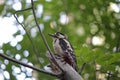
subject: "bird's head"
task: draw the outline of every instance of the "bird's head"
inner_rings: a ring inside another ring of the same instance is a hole
[[[54,33],[56,34],[50,34],[48,35],[54,38],[58,38],[59,40],[59,38],[66,39],[66,36],[63,34],[59,32]]]

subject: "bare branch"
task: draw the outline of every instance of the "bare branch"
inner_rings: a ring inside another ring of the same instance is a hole
[[[29,35],[29,34],[23,24],[19,22],[19,21],[16,15],[17,12],[20,12],[32,9],[33,8],[27,8],[29,9],[19,10],[15,12],[14,11],[14,16],[16,20],[22,27],[25,31],[28,38],[29,39],[32,46],[34,52],[36,56],[38,61],[42,67],[43,67],[42,63],[39,61],[39,57],[38,52],[36,49],[34,44],[30,36]]]
[[[50,72],[40,69],[34,67],[22,62],[14,59],[5,55],[6,54],[0,53],[0,56],[3,58],[13,62],[24,66],[32,69],[38,72],[39,72],[49,75],[59,78],[61,74],[55,74],[51,72]]]
[[[39,30],[39,32],[45,45],[49,52],[55,62],[55,64],[59,67],[62,72],[64,72],[62,68],[60,67],[56,61],[54,56],[53,55],[51,50],[43,34],[37,21],[36,14],[35,16],[34,4],[33,0],[31,0],[31,2],[33,14],[35,21],[36,24]]]
[[[13,13],[15,14],[19,12],[28,11],[26,10],[31,10],[32,8],[31,7],[26,9],[20,10],[18,10]]]
[[[73,67],[71,66],[67,63],[64,62],[60,56],[55,55],[56,60],[59,66],[61,66],[61,67],[64,71],[63,75],[61,76],[61,80],[82,80],[84,79],[80,76],[82,75],[78,75],[80,74],[74,70],[76,69],[71,68]],[[49,59],[52,59],[52,57],[48,56]],[[53,63],[54,63],[54,62],[53,61]]]
[[[82,74],[82,72],[86,64],[87,63],[83,63],[83,64],[80,69],[79,72],[79,74]]]

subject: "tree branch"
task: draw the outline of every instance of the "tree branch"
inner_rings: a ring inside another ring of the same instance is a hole
[[[79,74],[82,74],[82,72],[86,64],[87,63],[83,63],[83,64],[80,69],[79,72]]]
[[[80,74],[79,76],[79,73],[75,71],[76,70],[72,68],[69,64],[64,62],[62,59],[63,58],[57,55],[54,55],[59,66],[61,66],[61,67],[64,71],[63,75],[60,77],[60,80],[83,80],[83,78],[82,78]],[[52,57],[48,52],[46,55],[54,64],[54,61],[52,61]],[[56,66],[51,64],[51,67],[53,67],[53,73],[55,68],[56,69],[58,73],[59,71],[56,67]]]
[[[26,9],[20,10],[18,10],[13,13],[16,14],[16,13],[25,11],[30,10],[33,8],[31,7]]]
[[[29,10],[33,8],[28,8],[23,10],[19,10],[15,12],[13,13],[15,14],[13,14],[18,24],[22,25],[21,26],[25,31],[28,38],[29,39],[32,46],[34,52],[36,56],[38,61],[42,67],[43,67],[42,63],[39,61],[39,57],[38,52],[36,49],[34,44],[30,36],[29,35],[29,34],[23,24],[19,22],[18,17],[17,19],[16,13]]]
[[[58,69],[59,67],[61,71],[64,72],[64,70],[60,67],[62,66],[59,66],[55,59],[54,55],[53,55],[51,50],[43,34],[37,21],[36,14],[35,16],[34,4],[33,0],[31,0],[31,2],[33,14],[35,21],[36,24],[39,30],[39,32],[45,45],[49,52],[55,62],[55,63],[58,67]]]
[[[13,62],[24,66],[32,69],[38,72],[39,72],[49,75],[59,78],[61,75],[62,74],[55,74],[51,72],[50,72],[40,69],[34,67],[22,62],[14,59],[5,55],[6,54],[0,53],[0,56],[3,58]]]

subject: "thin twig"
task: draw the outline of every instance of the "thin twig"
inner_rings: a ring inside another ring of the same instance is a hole
[[[5,54],[1,53],[0,52],[0,56],[3,58],[13,62],[21,65],[27,67],[36,71],[39,72],[53,76],[59,78],[61,74],[55,74],[51,72],[46,71],[41,69],[36,68],[27,64],[17,60],[7,56]]]
[[[22,27],[25,31],[28,38],[29,39],[32,46],[34,52],[37,58],[37,59],[42,67],[43,67],[42,63],[39,61],[39,57],[38,52],[35,47],[31,38],[29,35],[29,34],[22,23],[20,23],[16,15],[17,12],[21,12],[20,11],[20,10],[18,11],[17,10],[14,14],[14,16],[16,20]],[[31,9],[32,8],[27,8],[29,9],[21,10],[22,12],[23,11]]]
[[[16,13],[25,11],[30,10],[33,8],[31,7],[26,9],[20,10],[18,10],[13,13],[16,14]]]
[[[43,34],[37,21],[36,14],[35,16],[34,4],[33,0],[31,0],[31,2],[33,14],[35,21],[36,24],[39,30],[39,32],[45,45],[49,52],[55,62],[55,64],[59,67],[62,72],[64,72],[62,68],[60,67],[56,61],[56,60],[53,54],[52,53],[52,52],[45,38]]]
[[[82,72],[86,64],[87,63],[83,63],[83,64],[80,69],[79,72],[79,74],[82,74]]]

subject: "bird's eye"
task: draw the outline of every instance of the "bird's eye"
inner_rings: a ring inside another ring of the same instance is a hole
[[[59,36],[59,33],[57,31],[56,35]]]

